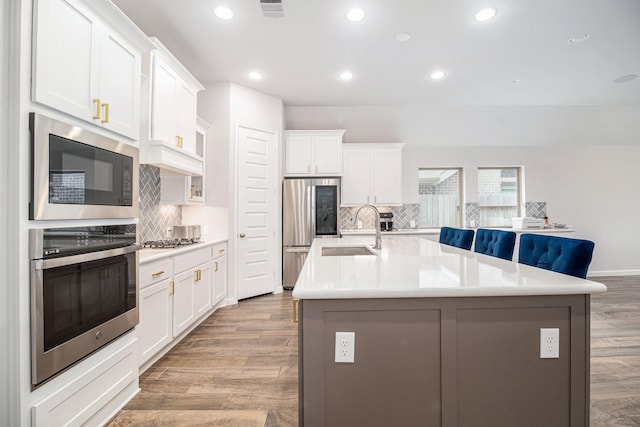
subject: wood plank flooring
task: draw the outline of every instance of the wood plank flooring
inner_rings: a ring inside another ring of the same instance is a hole
[[[141,392],[110,422],[109,427],[132,426],[297,427],[297,326],[291,322],[291,292],[240,301],[238,305],[220,309],[164,357],[142,375],[140,380]],[[608,286],[609,292],[592,296],[591,353],[591,427],[640,426],[640,276],[596,278]]]

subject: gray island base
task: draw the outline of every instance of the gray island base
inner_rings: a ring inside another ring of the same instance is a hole
[[[376,256],[327,257],[321,255],[321,247],[335,244],[354,245],[363,240],[336,239],[332,242],[316,240],[294,291],[294,297],[299,298],[300,426],[352,427],[481,426],[585,426],[589,424],[589,315],[590,293],[607,290],[600,284],[443,246],[417,237],[409,244],[403,243],[384,238],[382,252]],[[336,332],[354,332],[354,363],[335,363]],[[540,358],[547,345],[541,341],[541,329],[558,328],[559,358]]]

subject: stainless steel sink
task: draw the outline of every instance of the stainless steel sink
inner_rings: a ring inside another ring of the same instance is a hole
[[[378,255],[374,250],[367,246],[363,245],[364,246],[326,246],[322,248],[322,256],[344,256],[367,255]]]

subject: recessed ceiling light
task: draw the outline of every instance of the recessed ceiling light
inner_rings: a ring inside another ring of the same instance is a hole
[[[639,77],[638,76],[637,74],[627,74],[629,75],[624,75],[617,78],[612,81],[615,83],[625,83],[633,80]]]
[[[228,20],[233,19],[234,15],[233,11],[229,8],[224,6],[218,6],[213,9],[214,14],[219,18],[224,20]]]
[[[396,38],[396,40],[400,42],[404,42],[410,39],[411,38],[411,34],[402,32],[402,33],[397,34],[395,38]]]
[[[523,84],[527,82],[527,79],[523,78],[519,78],[521,79],[513,79],[512,82],[514,84]]]
[[[444,78],[446,74],[443,71],[439,70],[435,70],[437,71],[433,71],[429,76],[432,80],[438,80]]]
[[[344,71],[339,74],[339,78],[344,81],[348,81],[353,79],[353,75],[352,72],[348,71]]]
[[[257,71],[252,71],[248,73],[248,77],[253,80],[259,80],[263,78],[263,74]]]
[[[489,20],[495,16],[497,12],[498,11],[494,8],[488,8],[480,10],[476,14],[475,12],[474,18],[475,20],[481,22]]]
[[[581,35],[577,35],[572,37],[568,39],[568,43],[571,44],[577,44],[582,43],[586,41],[590,38],[590,35],[588,34],[583,34]]]
[[[358,8],[351,8],[346,14],[346,18],[352,22],[356,22],[360,21],[365,18],[365,13],[362,9]]]

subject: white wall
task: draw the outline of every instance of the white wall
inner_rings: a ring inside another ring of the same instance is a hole
[[[445,146],[493,146],[565,145],[640,144],[640,106],[606,107],[504,106],[456,106],[434,107],[403,105],[396,106],[318,107],[286,107],[286,129],[347,129],[343,142],[403,142],[409,145]]]
[[[591,239],[597,244],[589,273],[640,273],[640,229],[635,223],[640,207],[640,167],[640,107],[611,108],[583,107],[450,107],[439,110],[432,108],[416,108],[415,112],[407,111],[407,107],[286,107],[286,129],[321,129],[346,128],[345,142],[406,142],[403,159],[404,203],[417,203],[418,193],[417,169],[421,167],[464,167],[465,202],[477,202],[477,182],[474,174],[478,166],[524,166],[525,201],[546,202],[550,221],[571,224],[577,229],[575,237]]]
[[[207,133],[206,170],[206,187],[205,192],[207,205],[228,208],[228,222],[229,252],[233,257],[229,262],[229,299],[234,300],[237,296],[234,266],[236,262],[235,249],[235,240],[238,233],[236,226],[237,213],[235,209],[236,197],[235,179],[236,175],[236,128],[239,123],[274,133],[276,137],[278,153],[282,152],[282,133],[284,126],[283,104],[282,100],[233,83],[204,83],[205,91],[199,94],[198,103],[198,114],[212,125]],[[277,233],[273,250],[276,255],[274,267],[276,272],[275,291],[281,290],[281,233]],[[281,214],[281,198],[277,202],[275,221],[276,230],[280,230]],[[282,175],[280,158],[282,154],[278,154],[277,186]]]

